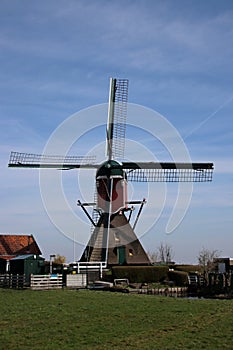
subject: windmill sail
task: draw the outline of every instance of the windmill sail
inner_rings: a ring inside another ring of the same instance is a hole
[[[213,167],[213,163],[178,163],[166,162],[162,163],[152,162],[136,162],[138,163],[125,162],[122,167],[127,171],[127,177],[128,181],[141,182],[203,182],[212,181]]]
[[[28,153],[11,152],[8,167],[18,167],[41,168],[50,168],[63,169],[86,168],[95,168],[99,167],[94,164],[95,160],[95,156],[67,156],[47,155],[43,155]]]
[[[124,79],[115,79],[111,78],[110,83],[109,101],[108,112],[107,138],[106,143],[106,150],[107,156],[109,160],[116,158],[124,158],[125,139],[126,119],[127,110],[128,92],[128,80]]]

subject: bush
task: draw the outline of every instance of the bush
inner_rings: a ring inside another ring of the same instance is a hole
[[[169,266],[172,268],[177,271],[182,271],[190,273],[193,273],[199,271],[197,272],[201,272],[201,266],[199,265],[187,265],[179,264],[181,265],[177,265]]]
[[[160,282],[167,278],[168,270],[168,266],[114,266],[116,267],[112,267],[113,277],[113,279],[117,279],[126,278],[131,282],[129,283],[145,283]]]
[[[169,280],[174,282],[176,286],[183,286],[187,285],[188,281],[188,273],[183,271],[177,271],[173,270],[175,271],[170,271],[168,272],[168,276]]]

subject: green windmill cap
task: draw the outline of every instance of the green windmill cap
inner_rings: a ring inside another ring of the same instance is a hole
[[[106,177],[113,176],[123,176],[124,174],[122,167],[122,165],[118,162],[114,160],[110,160],[105,162],[100,166],[100,167],[97,172],[96,177],[103,176],[108,176]]]

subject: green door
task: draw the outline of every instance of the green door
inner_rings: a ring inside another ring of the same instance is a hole
[[[125,246],[120,246],[117,251],[118,253],[118,264],[121,265],[125,264],[126,260],[125,253]]]

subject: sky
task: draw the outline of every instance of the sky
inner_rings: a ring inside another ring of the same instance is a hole
[[[129,79],[129,103],[126,151],[126,159],[167,161],[176,148],[176,142],[168,137],[165,142],[158,122],[163,122],[176,138],[183,141],[193,162],[213,162],[215,169],[212,183],[193,184],[191,200],[181,222],[168,233],[167,226],[177,199],[178,188],[172,184],[129,185],[129,192],[132,199],[149,198],[136,230],[146,251],[154,252],[161,242],[171,245],[174,253],[174,260],[179,263],[196,263],[200,249],[218,250],[221,256],[233,257],[233,131],[232,124],[233,102],[233,1],[197,0],[158,1],[146,0],[91,1],[78,0],[38,2],[24,0],[2,1],[0,3],[0,137],[0,185],[1,209],[0,233],[33,234],[46,258],[51,254],[65,255],[68,261],[78,260],[90,235],[90,224],[76,204],[78,198],[93,202],[95,172],[89,171],[78,175],[76,171],[52,172],[43,173],[35,169],[13,169],[7,167],[10,152],[15,151],[41,154],[49,140],[60,135],[56,140],[57,152],[69,142],[70,152],[76,155],[96,154],[104,159],[104,148],[109,82],[110,77]],[[61,180],[67,206],[63,209],[58,202],[59,196],[54,187],[54,176]],[[75,227],[70,224],[69,211],[80,222]],[[183,186],[181,194],[184,201],[191,188]],[[51,194],[53,200],[46,202],[46,192]],[[69,124],[75,114],[76,124]]]

